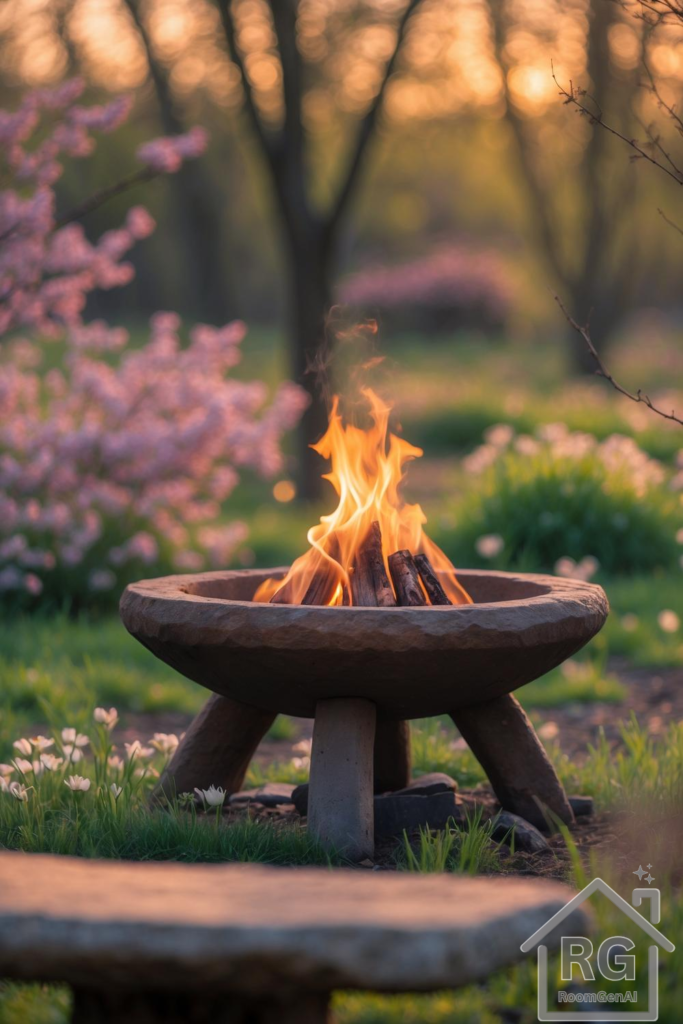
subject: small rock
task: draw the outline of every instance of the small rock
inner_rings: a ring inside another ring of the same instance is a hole
[[[267,807],[275,807],[281,804],[292,803],[295,787],[291,784],[270,782],[259,788],[238,792],[231,795],[229,799],[230,804],[236,803],[255,802]]]
[[[389,794],[375,797],[374,806],[375,836],[379,839],[400,835],[404,831],[411,832],[420,827],[438,830],[445,829],[450,819],[454,819],[459,823],[464,820],[464,815],[453,790],[425,795]]]
[[[378,839],[401,835],[404,830],[412,831],[420,827],[444,829],[451,817],[460,823],[465,816],[453,790],[450,786],[446,789],[426,794],[409,790],[374,796],[374,809],[375,835]],[[295,788],[291,795],[291,801],[300,815],[306,816],[308,808],[308,783]]]
[[[307,816],[309,784],[305,783],[295,787],[291,794],[291,801],[299,814],[303,817]]]
[[[504,840],[509,843],[513,841],[514,834],[514,850],[529,853],[540,853],[550,850],[549,845],[544,837],[536,827],[522,817],[503,810],[495,820],[495,824],[492,835],[496,841]]]
[[[573,812],[576,817],[589,817],[593,815],[594,811],[594,801],[592,796],[581,795],[568,796],[568,800]]]
[[[423,795],[427,796],[444,792],[455,792],[458,787],[457,781],[445,773],[439,772],[433,772],[421,776],[412,780],[405,788],[395,791],[390,795]]]

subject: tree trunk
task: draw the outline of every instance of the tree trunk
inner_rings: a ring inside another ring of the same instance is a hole
[[[289,347],[293,379],[305,388],[311,400],[299,424],[296,440],[299,497],[306,501],[318,501],[325,491],[321,477],[327,470],[326,465],[317,453],[313,452],[310,445],[318,441],[327,428],[328,406],[327,358],[334,339],[327,336],[326,326],[331,300],[332,243],[321,228],[296,239],[289,238],[288,251],[291,279],[289,321]]]

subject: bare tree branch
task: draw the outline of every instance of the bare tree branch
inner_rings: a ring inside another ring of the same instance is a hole
[[[658,213],[667,224],[680,234],[683,235],[683,228],[682,228],[668,217],[661,208],[658,208]]]
[[[162,173],[150,167],[144,167],[116,183],[98,190],[87,199],[62,216],[58,217],[55,223],[56,229],[66,224],[79,219],[96,209],[112,198],[125,192],[138,185],[151,181]]]
[[[409,0],[398,24],[395,46],[386,65],[379,89],[370,107],[361,122],[348,166],[337,196],[328,215],[327,226],[328,231],[332,231],[342,216],[352,194],[361,169],[366,148],[375,128],[377,120],[383,104],[387,86],[392,75],[405,40],[407,27],[421,0]]]
[[[672,170],[654,156],[646,151],[636,139],[628,137],[605,121],[602,112],[599,108],[592,110],[583,101],[584,97],[591,98],[585,90],[575,88],[571,82],[567,89],[559,83],[553,67],[552,77],[558,87],[560,94],[565,99],[565,103],[575,106],[581,114],[587,118],[591,124],[598,125],[633,149],[638,158],[644,159],[661,170],[680,185],[683,185],[683,172],[674,166],[674,170]],[[667,161],[672,163],[671,158],[666,154]],[[653,144],[653,140],[649,141]]]
[[[218,0],[218,5],[230,58],[239,70],[242,80],[246,110],[254,131],[274,173],[275,152],[277,147],[273,139],[266,129],[258,112],[251,83],[248,77],[240,49],[237,44],[232,0]]]
[[[590,335],[588,325],[582,326],[574,320],[559,297],[555,295],[555,300],[570,326],[583,338],[596,366],[596,373],[608,381],[616,391],[636,403],[643,403],[653,412],[663,418],[677,423],[683,427],[683,420],[676,415],[674,410],[669,413],[654,405],[649,396],[638,389],[635,393],[628,390],[619,384],[603,363],[595,347]]]

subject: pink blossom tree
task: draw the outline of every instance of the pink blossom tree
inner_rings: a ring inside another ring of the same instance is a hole
[[[29,93],[15,112],[0,111],[0,136],[11,186],[0,193],[0,529],[0,593],[81,601],[93,593],[112,592],[145,567],[185,569],[225,565],[247,533],[243,523],[226,521],[221,511],[244,466],[268,476],[282,467],[281,438],[298,420],[308,400],[300,387],[284,382],[270,400],[264,383],[234,381],[227,375],[239,360],[245,326],[237,321],[220,328],[197,324],[183,340],[179,316],[161,312],[152,317],[150,339],[141,348],[129,349],[126,328],[83,318],[88,295],[96,289],[119,287],[129,282],[135,272],[125,256],[134,244],[154,231],[154,221],[141,205],[129,210],[124,224],[90,243],[78,218],[110,197],[158,175],[177,171],[184,160],[199,156],[208,143],[200,127],[180,136],[153,140],[138,148],[139,169],[124,180],[91,197],[69,214],[58,216],[53,185],[62,172],[62,159],[88,156],[94,147],[93,131],[113,132],[130,113],[131,101],[122,96],[103,106],[81,106],[82,82],[71,81],[55,89]],[[61,341],[59,366],[44,369],[45,343]]]

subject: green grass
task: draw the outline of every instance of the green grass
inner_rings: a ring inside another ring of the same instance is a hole
[[[416,873],[438,873],[446,871],[454,873],[472,875],[492,872],[498,868],[498,854],[505,840],[493,840],[496,823],[494,818],[482,823],[482,809],[480,808],[472,815],[468,815],[465,825],[461,826],[453,820],[445,830],[437,831],[420,828],[417,840],[414,844],[404,831],[403,844],[399,851],[397,863],[400,870]]]

